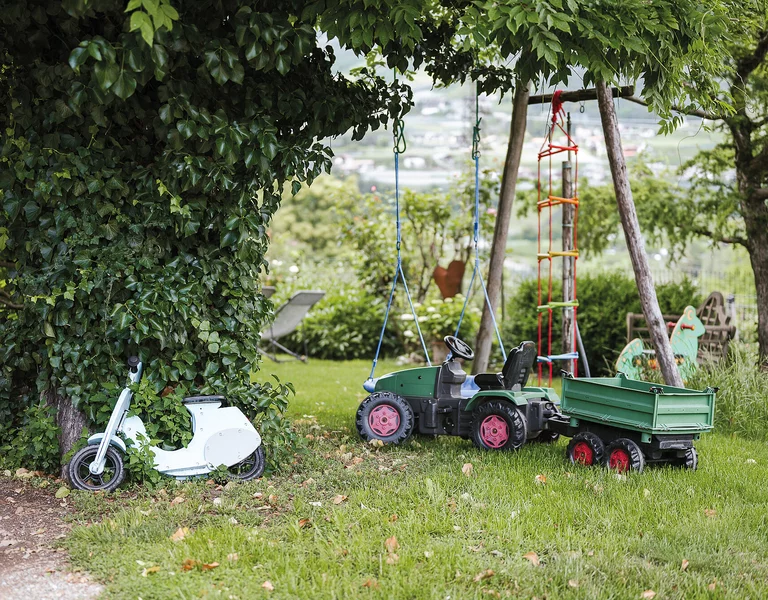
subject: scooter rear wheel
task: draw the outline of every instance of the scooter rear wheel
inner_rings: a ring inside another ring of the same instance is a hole
[[[90,472],[89,467],[96,457],[98,450],[97,444],[83,448],[75,454],[68,466],[68,473],[71,484],[77,489],[88,491],[99,491],[112,492],[121,484],[125,476],[125,472],[122,458],[119,452],[113,447],[109,447],[106,454],[104,470],[101,474],[95,475]]]
[[[261,477],[265,469],[265,455],[263,446],[259,446],[253,453],[240,462],[229,467],[228,470],[230,479],[242,481],[249,481]]]

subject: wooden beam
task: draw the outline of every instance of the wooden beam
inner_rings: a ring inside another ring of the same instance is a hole
[[[605,83],[598,82],[598,102],[606,145],[608,159],[612,175],[617,205],[623,228],[626,243],[629,251],[642,308],[656,353],[656,357],[666,384],[678,387],[684,387],[681,375],[676,365],[665,321],[660,310],[655,288],[633,198],[621,142],[618,123],[611,91]]]
[[[597,100],[597,88],[586,89],[573,91],[563,91],[560,96],[561,102],[575,102]],[[554,94],[531,95],[528,100],[528,105],[539,104],[544,104],[551,103]],[[613,97],[630,97],[634,95],[634,86],[623,86],[625,87],[611,89]]]

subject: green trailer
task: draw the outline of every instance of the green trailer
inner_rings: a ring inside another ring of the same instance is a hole
[[[567,449],[568,456],[573,462],[590,465],[604,463],[617,470],[642,470],[646,463],[668,463],[695,469],[699,460],[693,442],[713,428],[716,388],[699,391],[630,379],[620,372],[615,378],[574,378],[567,375],[563,378],[560,410],[561,414],[549,420],[548,425],[551,429],[572,438]]]

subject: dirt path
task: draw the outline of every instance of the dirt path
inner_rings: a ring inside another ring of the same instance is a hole
[[[47,487],[35,487],[23,479],[0,475],[0,597],[4,600],[87,600],[97,597],[102,588],[81,574],[69,572],[66,553],[55,545],[72,527],[63,518],[72,511],[71,505],[65,500],[54,497],[59,485],[53,482]]]

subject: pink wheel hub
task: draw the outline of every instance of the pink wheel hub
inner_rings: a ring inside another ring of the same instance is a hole
[[[368,422],[372,431],[379,436],[383,437],[387,437],[395,433],[398,429],[400,425],[400,416],[397,410],[389,404],[381,404],[373,409],[369,415]]]
[[[490,415],[483,420],[480,426],[480,436],[483,442],[489,447],[495,449],[503,447],[509,439],[509,430],[507,422],[502,418],[496,415]]]

